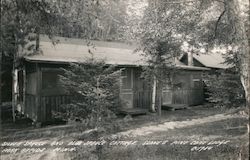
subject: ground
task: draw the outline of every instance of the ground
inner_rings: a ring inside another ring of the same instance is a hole
[[[120,118],[117,120],[121,127],[113,127],[102,129],[96,128],[92,129],[88,129],[80,124],[59,125],[55,126],[48,126],[41,128],[36,128],[26,123],[19,124],[3,123],[2,128],[3,129],[1,138],[2,144],[1,159],[11,160],[12,159],[42,160],[71,159],[120,159],[122,160],[127,159],[131,160],[136,159],[160,159],[179,160],[188,159],[192,160],[209,159],[248,159],[248,154],[249,141],[247,132],[248,116],[240,113],[242,111],[233,109],[229,110],[225,110],[218,108],[200,106],[196,106],[185,110],[167,111],[163,111],[160,119],[155,113],[134,117],[130,117]],[[20,145],[16,144],[12,142],[19,142]],[[14,148],[19,149],[15,152]],[[7,153],[12,151],[14,153]]]

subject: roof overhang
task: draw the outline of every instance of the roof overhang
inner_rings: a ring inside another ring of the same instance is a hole
[[[34,63],[51,64],[64,64],[66,65],[72,63],[81,63],[86,62],[87,59],[83,59],[79,60],[81,59],[67,58],[68,59],[62,58],[63,59],[57,58],[47,58],[35,57],[25,56],[24,59],[26,62]],[[125,63],[119,62],[121,63],[113,62],[106,62],[106,61],[104,62],[108,65],[113,65],[123,67],[138,67],[147,66],[146,64],[142,63],[138,63],[134,64],[130,63]]]
[[[180,65],[176,65],[176,68],[181,69],[188,70],[201,71],[208,71],[212,69],[205,67],[188,66]]]

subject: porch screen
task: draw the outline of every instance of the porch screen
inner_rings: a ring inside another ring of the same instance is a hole
[[[55,89],[53,88],[57,87],[58,83],[58,74],[53,72],[43,72],[42,75],[42,80],[43,78],[42,83],[42,88],[45,89]]]

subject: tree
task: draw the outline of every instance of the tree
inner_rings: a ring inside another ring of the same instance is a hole
[[[203,49],[208,52],[215,47],[226,48],[227,52],[225,54],[225,63],[230,63],[240,73],[242,85],[245,91],[245,98],[249,101],[247,88],[249,88],[249,77],[248,73],[249,61],[249,51],[247,34],[246,29],[249,24],[249,14],[248,16],[249,8],[249,2],[245,1],[235,0],[228,1],[210,0],[206,1],[202,0],[194,1],[179,1],[169,0],[167,1],[158,0],[154,1],[149,1],[149,5],[145,13],[144,24],[142,25],[141,48],[149,56],[151,61],[158,59],[153,57],[157,52],[155,52],[157,47],[156,43],[161,42],[168,46],[164,57],[171,54],[171,51],[175,53],[182,51],[178,50],[184,41],[190,45],[190,52],[193,53],[202,54],[199,49]]]
[[[213,16],[216,18],[211,18],[205,21],[203,28],[207,31],[202,36],[208,38],[208,42],[211,47],[218,46],[227,50],[225,54],[225,63],[230,64],[239,74],[243,88],[245,93],[246,105],[249,105],[249,45],[249,1],[245,0],[225,0],[221,1],[217,0],[208,1],[206,7],[204,8],[206,12],[210,6],[211,9],[211,5],[214,9],[211,11],[217,14]]]
[[[54,6],[58,10],[60,14],[63,14],[66,19],[62,21],[57,22],[63,24],[58,27],[57,34],[64,37],[68,37],[88,39],[103,40],[112,40],[121,41],[123,38],[123,34],[124,30],[123,27],[125,23],[126,11],[126,2],[119,0],[83,0],[79,1],[67,0],[63,0],[58,2],[51,1],[52,6]],[[62,25],[66,23],[69,25]]]
[[[146,10],[145,10],[143,19],[141,25],[141,29],[139,33],[140,39],[140,45],[139,49],[143,51],[148,61],[149,65],[150,74],[153,75],[151,79],[156,79],[156,87],[152,88],[157,88],[157,92],[156,97],[158,97],[157,103],[158,109],[158,113],[160,116],[161,108],[161,95],[163,87],[167,85],[171,85],[171,74],[172,76],[174,67],[175,59],[181,52],[181,46],[185,40],[194,46],[199,46],[199,43],[195,43],[196,41],[196,35],[197,31],[194,27],[197,21],[197,17],[199,17],[199,12],[198,8],[199,6],[199,2],[195,2],[190,5],[189,2],[185,3],[176,3],[173,1],[156,0],[154,1],[148,1],[149,4]],[[154,101],[154,95],[153,97],[153,103]],[[154,108],[152,105],[152,111]]]
[[[36,41],[36,45],[31,45],[27,48],[34,54],[38,52],[39,46],[39,34],[42,33],[47,34],[51,36],[53,33],[53,28],[55,19],[60,19],[60,17],[53,8],[49,5],[49,3],[43,0],[1,0],[1,32],[1,61],[3,56],[11,58],[11,63],[6,65],[12,66],[13,88],[12,86],[13,115],[13,119],[15,122],[15,108],[17,96],[17,67],[23,55],[21,54],[20,50],[26,46],[30,41]],[[3,72],[1,67],[1,79]],[[33,33],[34,36],[30,35]],[[3,65],[2,61],[0,64]]]
[[[92,127],[96,127],[102,125],[108,121],[110,122],[114,116],[114,111],[119,107],[120,103],[119,98],[120,76],[121,73],[120,70],[115,69],[114,66],[107,66],[104,61],[91,58],[82,63],[71,64],[68,69],[63,69],[64,73],[60,77],[60,81],[62,85],[68,93],[72,96],[72,100],[70,104],[63,105],[62,110],[58,113],[56,115],[65,119],[66,120],[79,120],[83,122]]]
[[[235,49],[236,47],[235,53],[234,53],[239,60],[237,65],[239,66],[238,70],[239,70],[242,85],[245,91],[246,105],[249,106],[250,102],[249,87],[250,89],[249,62],[250,57],[249,48],[249,15],[247,15],[247,21],[242,15],[242,14],[244,10],[241,9],[241,3],[244,2],[244,1],[236,0],[227,0],[229,1],[225,1],[226,9],[227,9],[228,19],[229,23],[231,23],[233,32],[234,33],[231,38],[231,44]],[[248,10],[247,14],[249,14],[249,2],[245,1]]]
[[[227,70],[219,70],[212,74],[207,74],[204,78],[208,92],[206,93],[210,96],[208,96],[207,100],[215,105],[215,106],[220,107],[224,107],[228,108],[239,107],[243,105],[244,103],[244,90],[240,82],[240,77],[236,70],[229,69]]]

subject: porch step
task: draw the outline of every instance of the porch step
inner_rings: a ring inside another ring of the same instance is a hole
[[[144,115],[148,112],[147,111],[146,109],[136,108],[121,108],[120,110],[119,108],[119,113],[122,114],[134,116],[135,115]]]
[[[173,111],[176,110],[187,109],[188,107],[188,105],[186,104],[163,104],[162,107],[163,110],[169,110]]]

